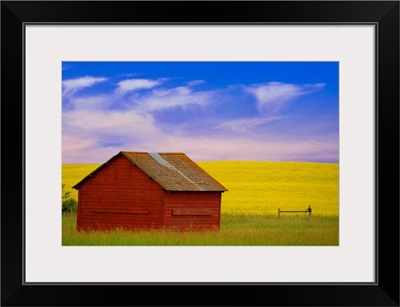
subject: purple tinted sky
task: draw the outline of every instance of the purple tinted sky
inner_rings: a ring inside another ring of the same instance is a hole
[[[338,126],[338,76],[339,64],[335,62],[64,62],[62,81],[62,145],[63,163],[102,163],[120,151],[175,152],[184,152],[195,161],[226,160],[291,161],[338,162],[339,151]]]

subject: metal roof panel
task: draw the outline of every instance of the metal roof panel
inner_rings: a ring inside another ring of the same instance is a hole
[[[121,153],[154,180],[162,186],[165,190],[172,191],[226,191],[228,190],[190,159],[183,153],[159,153],[156,155],[143,152],[127,152],[125,151]]]

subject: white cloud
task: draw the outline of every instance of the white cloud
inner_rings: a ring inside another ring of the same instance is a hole
[[[103,82],[109,79],[105,78],[102,78],[89,76],[84,76],[86,77],[75,78],[77,79],[71,79],[63,81],[63,95],[72,94],[76,92],[81,89],[92,86],[97,83],[102,82]]]
[[[102,163],[121,150],[132,151],[157,152],[184,152],[195,161],[220,160],[247,160],[272,161],[338,161],[337,139],[335,136],[321,138],[277,138],[272,135],[247,135],[243,134],[227,135],[221,131],[201,136],[189,135],[178,135],[173,132],[160,130],[156,125],[153,117],[148,114],[140,114],[133,111],[95,112],[82,110],[78,111],[66,112],[63,116],[64,123],[63,144],[63,163]],[[265,123],[267,119],[239,120],[235,123],[243,126],[245,130],[252,126],[256,126]],[[233,121],[223,128],[227,129],[234,125]]]
[[[229,120],[221,123],[215,118],[205,118],[196,124],[204,124],[207,128],[201,136],[190,134],[193,123],[180,130],[173,130],[165,126],[163,131],[156,123],[153,112],[176,107],[205,106],[220,99],[216,92],[208,92],[194,91],[190,86],[198,84],[202,80],[196,80],[185,86],[166,89],[165,88],[153,89],[164,81],[160,79],[130,79],[119,82],[117,90],[106,95],[79,97],[73,94],[68,101],[72,109],[63,111],[63,163],[103,163],[121,150],[146,151],[160,151],[183,152],[196,161],[232,159],[236,160],[297,161],[308,161],[329,160],[334,161],[338,159],[337,138],[311,139],[274,139],[272,135],[259,135],[254,132],[258,127],[286,118],[278,114],[286,103],[300,96],[319,90],[324,84],[295,85],[275,82],[245,87],[246,91],[256,97],[259,111],[275,113],[267,116]],[[82,88],[90,86],[98,82],[103,82],[105,78],[85,77],[63,81],[64,89],[67,93],[74,93]],[[107,111],[113,103],[122,107],[118,110]],[[130,99],[130,109],[122,109],[128,106],[124,98]],[[145,92],[134,92],[139,89],[149,89]],[[130,92],[129,96],[118,95]]]
[[[198,138],[168,136],[165,138],[157,138],[157,142],[149,142],[149,139],[135,142],[127,142],[120,146],[101,146],[98,144],[94,144],[74,150],[63,143],[63,163],[103,163],[120,151],[167,152],[185,152],[193,161],[240,160],[267,161],[338,161],[337,139],[306,140],[266,141],[262,141],[249,138],[243,138],[239,139],[235,138],[206,137]],[[87,138],[78,137],[74,142],[78,143],[85,142]]]
[[[112,105],[113,101],[113,97],[109,95],[100,95],[96,96],[74,97],[70,98],[69,105],[71,106],[76,110],[99,110],[104,109]]]
[[[155,150],[158,151],[177,151],[184,152],[190,157],[196,161],[219,160],[244,160],[267,161],[337,161],[338,157],[337,142],[337,138],[325,138],[316,140],[312,139],[303,139],[305,140],[293,139],[282,140],[274,139],[260,139],[245,137],[233,137],[206,136],[197,138],[190,137],[182,138],[172,138],[165,142],[161,142]]]
[[[152,88],[159,85],[161,82],[157,80],[145,79],[128,79],[119,82],[118,85],[117,91],[120,93],[124,93],[137,90],[140,89],[147,89]]]
[[[139,105],[138,110],[145,112],[149,112],[156,111],[169,108],[178,107],[186,107],[190,105],[198,105],[203,106],[207,104],[213,100],[213,96],[212,92],[192,92],[189,87],[175,87],[177,88],[166,89],[162,89],[154,90],[146,96],[142,97],[135,97],[136,101]]]
[[[282,116],[272,116],[270,117],[264,117],[246,118],[230,120],[224,122],[216,126],[217,129],[220,129],[233,132],[240,135],[249,134],[254,134],[253,129],[259,126],[286,118]]]
[[[94,143],[90,146],[86,146],[78,149],[73,149],[74,144],[79,143],[84,143],[88,139],[81,137],[76,137],[70,148],[67,142],[69,141],[65,140],[65,136],[63,136],[62,161],[63,164],[99,163],[104,163],[113,156],[120,151],[120,148],[113,146],[101,147]]]
[[[64,134],[63,136],[62,145],[64,151],[73,152],[79,150],[80,150],[91,147],[92,146],[96,144],[93,140],[85,138],[80,138],[79,136],[75,135],[68,134]]]
[[[63,112],[63,126],[62,147],[63,163],[100,163],[104,162],[117,153],[122,150],[145,151],[155,151],[155,146],[169,140],[171,137],[156,127],[153,116],[149,114],[141,114],[132,110],[124,111],[109,111],[73,110]]]
[[[83,137],[80,135],[71,134],[63,131],[62,140],[62,163],[93,163],[93,157],[87,156],[85,157],[88,151],[92,150],[96,147],[96,143],[94,139]]]
[[[188,85],[189,87],[194,86],[201,84],[202,84],[206,81],[202,80],[194,80],[189,82],[188,81]]]
[[[309,94],[319,90],[326,85],[322,83],[301,85],[281,83],[279,82],[272,82],[264,84],[245,87],[246,91],[251,94],[257,99],[258,107],[259,111],[266,113],[277,113],[289,102],[303,95]]]
[[[63,113],[63,125],[65,130],[69,132],[73,132],[77,135],[86,135],[88,138],[107,141],[118,139],[123,142],[134,140],[146,139],[148,135],[161,135],[162,133],[155,125],[153,117],[149,114],[140,114],[132,110],[128,111],[101,111],[80,110],[76,111],[68,111]]]

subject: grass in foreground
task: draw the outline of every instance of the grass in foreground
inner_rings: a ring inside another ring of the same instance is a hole
[[[338,217],[324,217],[318,216],[310,219],[303,216],[295,216],[278,218],[274,217],[227,215],[221,215],[221,228],[219,232],[212,231],[180,232],[159,230],[155,231],[142,231],[138,232],[119,230],[112,231],[76,232],[76,215],[63,215],[62,226],[62,246],[179,246],[337,246],[339,237]]]

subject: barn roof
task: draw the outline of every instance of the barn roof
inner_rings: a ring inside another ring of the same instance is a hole
[[[121,151],[74,186],[73,188],[78,189],[81,184],[106,165],[108,165],[112,160],[121,155],[125,157],[145,173],[167,191],[226,191],[228,190],[206,172],[187,156],[183,153],[158,153],[136,152]]]

